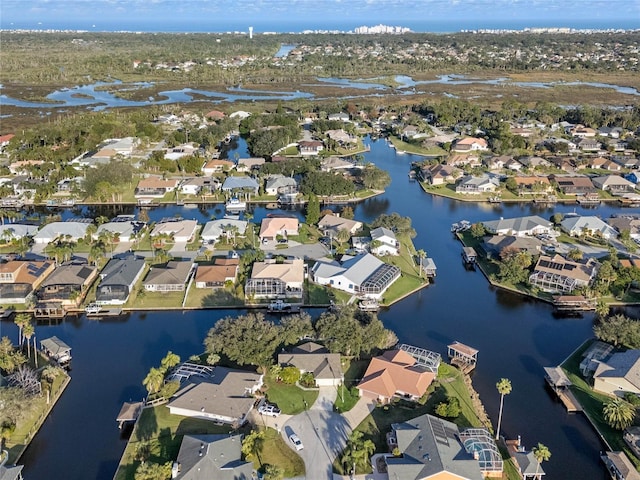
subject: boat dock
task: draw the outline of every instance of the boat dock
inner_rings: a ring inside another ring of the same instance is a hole
[[[595,301],[589,299],[581,295],[560,295],[554,297],[553,305],[557,311],[562,312],[592,311],[595,310],[596,306]]]
[[[112,308],[108,309],[101,309],[97,311],[85,312],[88,318],[97,318],[111,316],[120,316],[123,312],[123,308]]]
[[[463,247],[462,255],[464,263],[468,265],[475,265],[477,258],[477,253],[473,247]]]
[[[478,350],[454,340],[452,344],[448,345],[448,356],[452,365],[461,370],[464,374],[468,374],[476,368]]]
[[[301,308],[300,305],[288,303],[281,300],[277,300],[272,302],[268,305],[267,309],[269,313],[295,313],[300,312]]]
[[[545,379],[565,406],[568,412],[581,412],[582,408],[577,400],[569,388],[572,384],[561,367],[545,367]]]
[[[144,406],[144,402],[124,402],[123,406],[117,416],[116,420],[118,424],[119,429],[121,429],[128,424],[135,423],[137,420]]]

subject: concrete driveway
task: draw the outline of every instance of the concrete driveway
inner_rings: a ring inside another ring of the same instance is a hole
[[[296,433],[304,445],[304,449],[298,452],[305,464],[306,473],[305,480],[325,480],[333,478],[332,467],[333,461],[342,451],[346,445],[346,441],[353,428],[359,424],[370,412],[375,406],[362,398],[351,411],[344,415],[333,412],[333,407],[337,394],[337,387],[321,387],[316,402],[306,411],[289,419],[283,426],[281,433],[286,443],[293,449],[288,437],[292,432]]]

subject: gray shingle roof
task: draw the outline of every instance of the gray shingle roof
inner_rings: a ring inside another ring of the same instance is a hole
[[[258,185],[255,179],[250,177],[242,176],[229,176],[225,181],[222,186],[222,190],[230,190],[247,188],[254,189],[258,190]]]
[[[482,222],[487,229],[493,232],[506,230],[510,230],[516,232],[522,232],[529,231],[537,227],[543,227],[552,228],[552,223],[537,215],[527,216],[508,219],[502,219]]]
[[[180,471],[175,478],[179,480],[207,480],[211,479],[222,480],[251,480],[253,464],[241,460],[241,435],[184,435],[177,459]]]
[[[145,267],[145,263],[144,259],[133,256],[128,256],[124,258],[112,258],[107,264],[100,274],[102,280],[99,286],[116,285],[131,286],[136,278]]]

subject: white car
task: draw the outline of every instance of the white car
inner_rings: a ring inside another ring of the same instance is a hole
[[[274,405],[267,404],[263,404],[258,408],[258,412],[262,415],[277,417],[281,414],[281,410]]]
[[[301,451],[304,447],[301,441],[298,436],[294,433],[289,436],[289,438],[292,443],[297,451]]]

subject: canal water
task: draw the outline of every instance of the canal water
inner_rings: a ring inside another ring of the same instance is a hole
[[[588,314],[578,318],[557,318],[548,305],[491,288],[481,273],[465,270],[461,262],[460,245],[450,234],[450,224],[464,219],[474,221],[533,214],[549,217],[556,211],[573,212],[574,206],[547,208],[531,205],[477,205],[427,195],[407,176],[411,161],[420,159],[409,155],[397,155],[383,140],[372,142],[366,159],[389,171],[393,181],[386,193],[356,206],[357,219],[369,221],[382,213],[396,212],[411,217],[417,233],[416,248],[425,250],[438,266],[438,275],[433,284],[379,314],[385,325],[396,332],[401,341],[446,354],[446,345],[455,339],[480,350],[473,383],[495,425],[498,416],[499,396],[494,385],[502,377],[510,378],[513,388],[512,393],[505,397],[502,431],[508,439],[520,436],[525,446],[531,447],[540,442],[548,446],[553,456],[543,466],[549,479],[607,479],[606,473],[599,462],[598,453],[604,447],[582,414],[569,414],[545,386],[543,367],[557,365],[584,341],[592,336],[593,316]],[[141,399],[145,392],[141,382],[148,371],[170,350],[185,359],[203,349],[202,343],[209,328],[225,315],[235,315],[239,311],[200,311],[180,313],[137,313],[115,320],[66,319],[58,323],[41,323],[35,328],[38,340],[55,335],[73,347],[72,380],[64,394],[22,458],[28,480],[60,479],[71,480],[111,480],[127,441],[120,436],[115,419],[122,402]],[[215,208],[189,209],[174,206],[150,211],[152,219],[178,214],[203,221],[218,213]],[[8,335],[15,343],[18,333],[14,323],[0,322],[0,335]],[[607,217],[619,210],[604,205],[587,213]],[[259,207],[255,212],[257,220],[267,211]],[[247,147],[241,140],[237,148],[243,150]],[[577,206],[578,214],[588,212]]]

